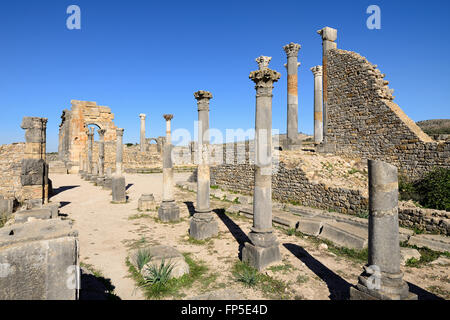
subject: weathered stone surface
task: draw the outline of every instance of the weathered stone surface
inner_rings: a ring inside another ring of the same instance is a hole
[[[192,218],[190,222],[190,226],[189,233],[192,238],[199,240],[203,240],[209,238],[214,237],[218,235],[218,223],[214,218],[211,213],[196,213]]]
[[[161,221],[165,222],[169,222],[178,221],[180,218],[180,210],[175,201],[163,201],[160,206],[158,210],[158,217]]]
[[[156,210],[156,203],[153,194],[142,194],[138,201],[138,210],[141,211],[152,211]]]
[[[70,221],[50,220],[43,221],[37,220],[29,223],[6,226],[0,229],[0,263],[3,273],[0,277],[0,300],[75,300],[78,296],[79,278],[77,271],[79,264],[79,246],[76,231],[72,230]]]
[[[450,252],[450,240],[448,237],[444,237],[436,235],[429,235],[422,234],[418,235],[415,235],[410,237],[408,241],[408,244],[413,245],[415,245],[420,248],[425,247],[437,251],[445,252],[446,251]]]
[[[172,247],[164,245],[157,246],[147,247],[138,250],[140,250],[144,250],[151,256],[150,261],[142,268],[141,272],[144,276],[148,274],[147,268],[151,266],[159,267],[164,259],[165,265],[169,265],[173,266],[171,274],[171,278],[178,278],[190,272],[189,266],[186,262],[184,257],[179,251]],[[132,263],[137,267],[135,257],[138,251],[134,250],[130,255]]]
[[[38,185],[43,185],[47,183],[47,174],[48,170],[44,159],[23,159],[22,163],[21,182],[23,186]]]
[[[16,223],[22,223],[27,222],[29,218],[31,218],[43,220],[52,219],[52,209],[48,208],[44,208],[40,209],[36,209],[19,211],[15,213],[14,218]]]
[[[270,247],[262,247],[253,245],[252,243],[246,242],[242,252],[242,261],[247,263],[255,268],[260,271],[261,271],[271,265],[277,263],[281,260],[281,254],[279,249],[279,245],[276,241]]]
[[[322,231],[319,236],[320,237],[331,241],[337,245],[360,250],[367,247],[368,243],[367,229],[354,226],[345,223],[335,222],[325,222],[323,225]]]
[[[405,265],[408,260],[412,258],[414,258],[418,260],[420,259],[421,255],[418,250],[411,248],[400,248],[400,257],[401,265]]]
[[[12,199],[3,199],[3,196],[0,196],[0,217],[6,216],[7,217],[8,217],[13,213],[14,205],[14,200]]]
[[[114,176],[112,179],[112,201],[115,203],[126,203],[127,200],[126,195],[126,186],[125,177],[121,176]]]

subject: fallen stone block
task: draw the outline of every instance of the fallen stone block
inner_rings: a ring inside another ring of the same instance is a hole
[[[308,235],[315,236],[317,237],[320,233],[323,223],[321,220],[310,218],[302,217],[298,218],[299,222],[297,228],[297,230],[304,234]]]
[[[189,266],[186,262],[184,257],[179,251],[172,247],[163,245],[156,246],[143,248],[137,250],[133,250],[130,255],[130,261],[137,270],[141,272],[144,277],[148,274],[148,268],[152,266],[159,268],[164,259],[165,265],[169,265],[173,266],[170,278],[178,278],[190,272]],[[149,259],[150,259],[148,263],[143,266],[140,271],[137,262],[137,255],[139,251],[144,254],[148,255]]]
[[[227,193],[225,193],[225,199],[229,201],[234,202],[239,199],[239,195],[235,194]]]
[[[244,196],[240,195],[238,199],[239,199],[239,203],[241,204],[248,205],[246,204],[251,204],[252,202],[252,197],[248,196]]]
[[[432,265],[446,266],[450,266],[450,259],[446,257],[442,256],[439,257],[439,258],[431,262]]]
[[[421,255],[418,250],[411,248],[400,248],[400,264],[404,266],[409,259],[414,258],[418,260],[420,259]]]
[[[125,177],[121,176],[117,177],[113,177],[112,182],[112,202],[115,203],[126,203],[127,199],[126,198],[126,190]]]
[[[272,221],[276,224],[287,227],[287,228],[292,229],[297,228],[297,227],[299,223],[299,217],[291,214],[279,211],[273,211]]]
[[[14,205],[14,200],[12,199],[3,199],[3,197],[1,197],[0,200],[0,217],[4,216],[8,217],[13,213]]]
[[[447,251],[450,252],[450,239],[447,237],[436,235],[431,235],[422,234],[418,235],[415,235],[410,237],[408,241],[408,244],[413,245],[415,245],[420,248],[425,247],[426,247],[433,250],[443,252]]]
[[[0,300],[77,300],[80,280],[79,275],[79,245],[77,237],[77,232],[73,230],[70,221],[55,220],[37,221],[0,228]]]
[[[142,194],[138,201],[138,210],[141,211],[155,211],[156,209],[156,205],[155,200],[153,194]]]
[[[44,208],[40,209],[24,210],[16,212],[14,216],[14,219],[16,223],[22,223],[27,222],[29,218],[31,218],[43,220],[52,219],[53,213],[52,208]]]
[[[360,250],[366,248],[368,244],[368,233],[367,229],[358,227],[344,223],[340,222],[330,222],[326,221],[328,222],[324,222],[321,233],[319,234],[319,238],[327,239],[337,245],[354,249]]]

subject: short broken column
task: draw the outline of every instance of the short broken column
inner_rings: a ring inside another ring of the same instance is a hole
[[[97,185],[101,186],[104,184],[105,174],[105,141],[104,139],[106,130],[102,129],[99,129],[101,130],[98,130],[99,138],[99,149],[98,170],[98,176],[96,181]]]
[[[317,144],[321,143],[323,139],[323,99],[322,80],[323,82],[322,75],[323,77],[322,70],[322,66],[318,65],[319,66],[312,67],[311,70],[314,76],[314,143]]]
[[[198,139],[197,150],[199,157],[199,161],[197,169],[197,203],[194,216],[191,220],[189,232],[191,237],[198,240],[202,240],[212,237],[217,236],[218,232],[218,224],[211,212],[210,203],[210,187],[209,144],[209,102],[212,97],[210,92],[202,90],[194,93],[194,96],[197,101],[198,107]]]
[[[338,48],[336,42],[337,36],[337,30],[329,27],[326,27],[316,32],[322,37],[323,55],[322,70],[323,68],[323,80],[322,78],[323,86],[323,144],[324,149],[320,151],[329,152],[334,152],[333,147],[327,145],[327,137],[328,115],[328,109],[327,80],[327,51]]]
[[[173,193],[174,191],[173,171],[172,164],[172,155],[171,132],[171,120],[173,119],[173,115],[169,114],[166,114],[163,116],[166,121],[166,140],[163,147],[163,197],[162,202],[158,211],[158,216],[160,220],[166,222],[179,220],[179,208],[175,202]]]
[[[246,242],[242,254],[242,260],[257,269],[261,270],[273,263],[281,261],[281,256],[278,243],[276,237],[273,233],[272,222],[272,185],[271,181],[272,175],[272,99],[273,82],[277,82],[281,75],[277,72],[268,68],[270,58],[262,56],[256,59],[259,65],[259,70],[250,73],[250,79],[255,82],[256,96],[255,144],[255,163],[253,205],[253,225],[248,236],[251,243]]]
[[[140,119],[140,150],[141,152],[145,152],[146,150],[146,135],[145,122],[146,116],[145,114],[141,114],[139,115]]]
[[[369,188],[369,222],[368,263],[364,268],[364,271],[359,278],[357,286],[350,289],[350,297],[354,300],[411,300],[418,299],[416,295],[409,292],[408,284],[403,279],[403,274],[400,269],[399,221],[398,220],[398,171],[396,166],[377,160],[368,160]]]
[[[112,178],[111,182],[112,196],[112,203],[127,203],[126,190],[126,182],[122,172],[123,158],[123,135],[124,129],[119,128],[116,132],[117,133],[116,160],[116,169],[115,173]]]
[[[93,173],[93,152],[94,132],[94,128],[92,127],[90,127],[87,133],[88,137],[88,162],[87,160],[88,168],[86,178],[87,181],[91,180]]]
[[[295,43],[291,43],[283,47],[283,48],[287,55],[287,62],[286,66],[287,70],[287,90],[288,94],[287,105],[287,141],[285,147],[289,150],[299,149],[301,146],[298,135],[298,67],[301,65],[298,61],[298,53],[301,47],[300,44]]]
[[[48,165],[46,162],[46,131],[47,119],[45,118],[31,117],[24,117],[21,126],[21,128],[25,130],[25,141],[26,139],[24,158],[22,161],[21,180],[22,187],[22,200],[26,203],[28,208],[39,207],[48,202]]]

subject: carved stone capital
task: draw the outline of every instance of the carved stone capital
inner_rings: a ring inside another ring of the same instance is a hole
[[[291,42],[283,47],[283,48],[286,53],[288,58],[291,57],[297,57],[298,55],[299,50],[301,49],[301,45],[296,43]]]
[[[315,66],[310,69],[314,75],[314,77],[322,76],[323,69],[321,65],[317,65],[319,66]]]
[[[124,129],[123,128],[120,128],[116,129],[116,135],[119,136],[123,136],[124,132]]]
[[[212,93],[207,91],[201,90],[200,90],[196,92],[195,91],[194,96],[196,100],[201,100],[206,99],[208,100],[213,98]]]
[[[166,121],[169,121],[173,119],[173,114],[164,114],[163,117]]]
[[[141,120],[145,120],[146,116],[146,114],[140,114],[139,116]]]
[[[258,63],[259,69],[260,70],[267,69],[270,62],[272,58],[273,57],[261,56],[257,58],[254,60]]]
[[[97,131],[100,137],[100,139],[104,138],[104,136],[106,132],[106,130],[104,129],[100,129]]]
[[[249,76],[250,79],[255,82],[257,88],[258,87],[272,87],[274,82],[276,82],[280,79],[281,75],[281,74],[274,70],[267,68],[263,69],[262,69],[251,72]]]

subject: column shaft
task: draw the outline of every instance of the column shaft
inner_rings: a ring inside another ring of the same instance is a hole
[[[314,75],[314,142],[317,144],[321,143],[323,139],[323,96],[322,83],[323,79],[322,74],[322,66],[316,66],[310,69]]]
[[[117,135],[116,155],[116,175],[122,175],[123,159],[123,137],[124,129],[119,128],[116,132],[117,132],[116,137]]]
[[[146,115],[144,114],[140,114],[140,150],[141,152],[145,152],[146,150],[146,136],[145,121]]]

